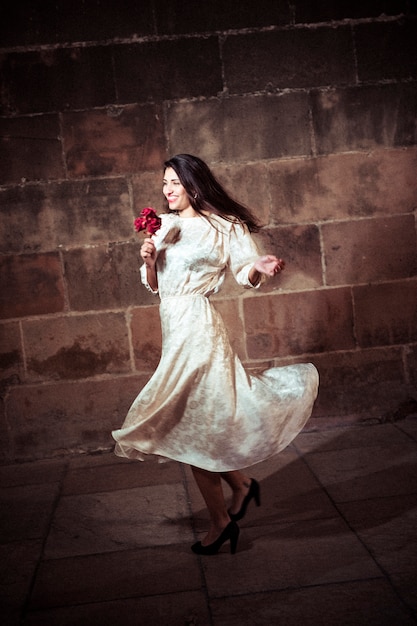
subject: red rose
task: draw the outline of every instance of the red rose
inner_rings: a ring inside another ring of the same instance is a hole
[[[147,235],[154,235],[161,226],[161,220],[152,208],[146,206],[141,212],[139,217],[134,220],[134,227],[136,232],[146,231]]]

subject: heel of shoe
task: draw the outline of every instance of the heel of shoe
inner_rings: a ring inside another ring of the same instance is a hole
[[[260,492],[260,487],[258,482],[253,479],[252,478],[253,490],[253,497],[255,501],[255,503],[257,507],[260,507],[261,503]]]
[[[240,530],[236,523],[230,536],[230,551],[233,556],[236,552],[236,551],[238,540]]]
[[[230,540],[230,548],[231,554],[235,554],[236,550],[239,533],[239,528],[235,521],[231,521],[226,527],[218,538],[212,543],[206,546],[203,546],[200,541],[191,546],[193,552],[200,555],[215,555],[226,541]]]

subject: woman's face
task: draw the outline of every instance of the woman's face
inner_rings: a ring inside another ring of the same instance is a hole
[[[175,171],[171,168],[167,168],[164,173],[163,184],[163,192],[168,202],[170,210],[181,213],[193,211],[187,194],[185,189],[182,185]]]

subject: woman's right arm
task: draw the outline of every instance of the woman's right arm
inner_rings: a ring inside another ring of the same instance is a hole
[[[141,247],[140,253],[146,267],[146,276],[149,286],[154,292],[158,292],[158,280],[157,276],[156,263],[157,253],[154,242],[151,238],[146,238],[143,243]]]

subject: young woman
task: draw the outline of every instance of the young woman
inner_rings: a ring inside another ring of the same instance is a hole
[[[260,256],[250,233],[259,230],[256,220],[248,209],[231,198],[200,158],[180,153],[164,164],[163,192],[168,203],[169,211],[161,216],[162,226],[153,236],[146,238],[141,248],[143,263],[141,274],[144,285],[160,297],[160,313],[162,329],[162,355],[155,373],[133,403],[121,429],[113,432],[116,455],[143,460],[146,455],[155,455],[189,464],[209,511],[210,525],[207,535],[191,547],[197,554],[216,554],[223,543],[230,540],[231,552],[235,552],[239,531],[237,521],[245,515],[248,503],[253,499],[260,505],[260,485],[242,470],[275,454],[287,446],[299,432],[309,418],[318,388],[318,374],[313,364],[301,364],[269,369],[256,376],[248,374],[230,345],[222,320],[208,298],[220,289],[228,267],[239,284],[246,288],[257,288],[267,276],[272,276],[284,270],[285,261],[272,255]],[[227,510],[220,479],[225,480],[232,490],[232,504]]]

